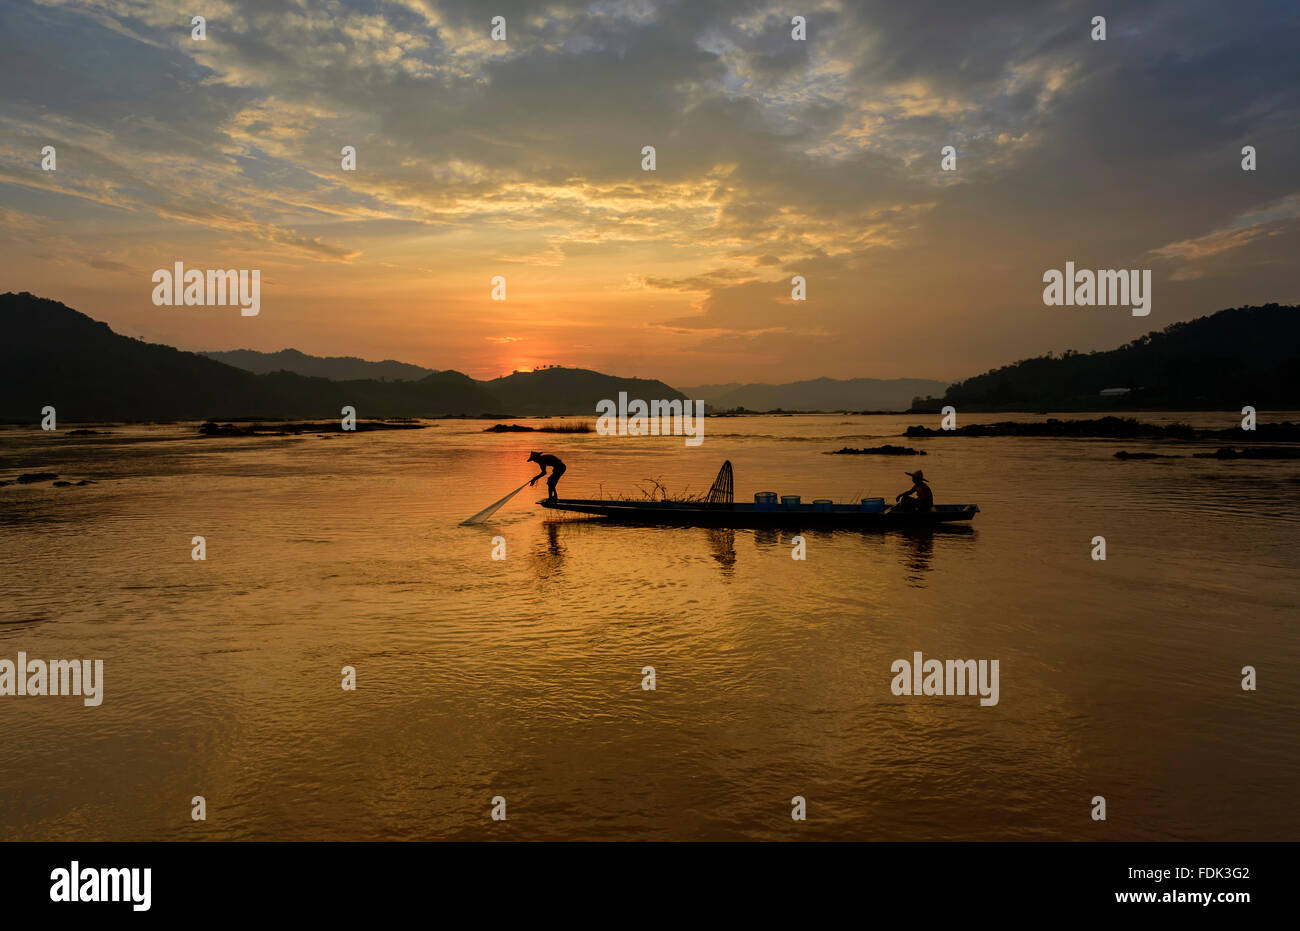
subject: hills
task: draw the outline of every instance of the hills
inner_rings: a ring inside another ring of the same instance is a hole
[[[943,391],[947,386],[947,382],[924,379],[887,379],[861,378],[839,380],[823,378],[776,385],[766,383],[705,385],[681,389],[689,398],[703,400],[715,410],[730,410],[740,407],[750,410],[815,411],[860,410],[907,410],[915,397]]]
[[[490,410],[526,414],[546,415],[552,412],[595,415],[595,400],[607,398],[616,401],[618,390],[625,390],[632,398],[679,399],[683,394],[659,381],[617,379],[589,370],[559,367],[530,372],[519,372],[487,381],[476,381],[454,370],[438,371],[396,361],[372,362],[353,357],[322,357],[307,355],[292,348],[273,353],[239,350],[225,352],[207,351],[200,355],[258,374],[268,374],[281,371],[339,381],[358,379],[420,382],[432,376],[447,376],[446,384],[461,379],[485,389],[484,403],[495,404]]]
[[[199,354],[211,359],[257,374],[265,374],[278,371],[287,371],[311,377],[320,377],[337,380],[418,381],[438,371],[394,360],[375,362],[349,356],[320,357],[308,355],[292,348],[273,353],[268,353],[245,349],[226,351],[206,351]]]
[[[1070,351],[1020,361],[950,385],[941,398],[918,399],[915,409],[933,411],[946,404],[967,411],[1031,410],[1184,409],[1250,406],[1284,408],[1300,406],[1300,307],[1272,303],[1223,310],[1191,321],[1176,323],[1115,349],[1084,354]],[[1101,396],[1107,389],[1128,389],[1121,394]]]
[[[455,370],[435,371],[395,361],[371,362],[351,357],[315,358],[290,349],[278,352],[193,353],[116,334],[110,327],[62,304],[23,292],[0,295],[0,421],[36,423],[45,405],[55,406],[60,421],[337,418],[343,406],[354,406],[361,418],[467,416],[591,416],[600,400],[617,398],[620,391],[641,399],[702,399],[714,409],[787,410],[937,410],[946,403],[966,411],[1238,408],[1242,406],[1300,408],[1300,307],[1275,304],[1230,309],[1150,333],[1118,349],[1031,358],[952,384],[920,379],[816,379],[788,384],[704,385],[679,391],[658,380],[621,378],[583,369],[553,368],[479,381]],[[229,359],[261,371],[228,364]]]
[[[116,420],[265,419],[338,418],[343,405],[354,406],[360,418],[500,415],[592,415],[598,402],[626,390],[630,397],[680,399],[684,396],[660,381],[620,378],[586,370],[551,369],[479,382],[457,371],[433,372],[416,381],[334,380],[284,371],[256,374],[198,354],[122,336],[104,324],[62,304],[24,292],[0,294],[0,327],[7,337],[0,345],[0,421],[38,423],[43,406],[55,406],[60,422]]]
[[[885,380],[869,378],[842,380],[822,378],[785,384],[741,384],[707,385],[681,389],[681,394],[693,400],[703,400],[710,409],[722,411],[740,408],[755,411],[907,410],[916,396],[944,391],[948,382],[921,379],[899,379]],[[272,353],[245,350],[201,352],[203,356],[261,375],[281,371],[334,380],[374,379],[384,381],[418,381],[438,371],[391,360],[372,362],[354,357],[318,357],[287,349]],[[582,387],[588,376],[607,377],[582,370],[560,368],[507,376],[483,383],[505,404],[499,409],[524,413],[531,410],[539,389],[554,403],[578,406],[594,386]],[[656,398],[680,396],[655,394]]]

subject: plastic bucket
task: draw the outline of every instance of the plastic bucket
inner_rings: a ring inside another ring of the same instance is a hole
[[[801,503],[801,497],[798,495],[786,495],[781,497],[781,507],[788,509],[796,509],[800,507]]]
[[[755,509],[759,511],[771,511],[777,509],[778,499],[777,493],[772,492],[758,492],[754,494]]]
[[[861,508],[863,512],[872,513],[879,513],[885,510],[884,498],[863,498],[861,501]]]
[[[831,512],[833,505],[833,501],[830,499],[815,499],[813,502],[813,508],[814,512]]]

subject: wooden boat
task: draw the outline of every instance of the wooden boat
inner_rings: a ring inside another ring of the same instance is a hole
[[[888,509],[882,512],[871,512],[849,505],[833,505],[830,510],[815,511],[809,503],[793,508],[779,507],[772,510],[758,510],[755,505],[745,503],[720,506],[699,503],[664,501],[632,501],[560,498],[553,501],[542,499],[537,503],[546,509],[598,516],[622,523],[726,527],[773,527],[827,529],[862,529],[904,527],[920,527],[956,521],[970,521],[979,510],[978,505],[936,505],[932,510],[923,512]]]
[[[868,510],[859,505],[833,504],[828,502],[764,505],[732,502],[732,474],[729,460],[724,465],[708,496],[699,501],[583,499],[539,500],[537,504],[547,509],[602,517],[615,522],[634,524],[757,528],[860,529],[919,528],[953,522],[970,521],[979,510],[977,504],[936,505],[930,511],[907,511],[895,508]]]

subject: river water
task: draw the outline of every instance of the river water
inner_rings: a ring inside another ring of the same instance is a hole
[[[964,437],[899,440],[916,416],[709,417],[700,447],[669,437],[482,433],[485,421],[429,421],[426,429],[319,437],[197,438],[193,425],[109,426],[101,437],[0,429],[0,480],[43,469],[89,485],[13,484],[0,488],[0,659],[103,659],[104,700],[95,708],[75,697],[0,696],[0,838],[7,840],[282,839],[938,839],[1197,840],[1294,839],[1298,834],[1300,658],[1296,635],[1300,468],[1295,461],[1114,460],[1116,449],[1187,453],[1221,444]],[[552,518],[533,504],[545,487],[525,489],[483,527],[457,524],[529,477],[528,450],[555,452],[570,466],[559,487],[565,497],[640,495],[655,479],[674,493],[706,491],[723,459],[734,463],[737,501],[763,490],[848,501],[907,489],[905,470],[923,467],[940,502],[981,505],[970,529],[930,533],[808,533],[798,561],[788,532],[634,528]],[[894,696],[890,665],[919,651],[927,658],[999,660],[999,703],[984,708],[974,696]],[[893,442],[927,450],[926,457],[825,456],[831,449]],[[1139,414],[1146,421],[1236,426],[1235,414]],[[1257,669],[1258,690],[1242,691],[1245,665]],[[807,821],[791,819],[792,797],[806,799]],[[206,561],[191,559],[192,537],[206,538]],[[342,666],[355,667],[357,689],[341,689]],[[491,820],[493,797],[506,799],[506,821]],[[1096,535],[1106,537],[1107,560],[1090,558]],[[206,799],[206,821],[191,819],[193,797]],[[1093,820],[1093,796],[1105,797],[1106,821]],[[654,667],[656,689],[642,689],[645,666]]]

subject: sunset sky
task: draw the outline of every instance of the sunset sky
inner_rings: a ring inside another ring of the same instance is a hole
[[[452,2],[4,2],[0,9],[0,287],[58,299],[125,334],[190,349],[298,349],[312,354],[391,358],[485,378],[549,362],[692,384],[857,376],[956,379],[1047,350],[1109,348],[1150,330],[1233,305],[1300,301],[1300,4],[1241,2],[730,2],[456,0]],[[241,318],[237,309],[154,307],[151,274],[179,260],[188,267],[262,269],[261,315]],[[1119,308],[1044,307],[1042,274],[1070,260],[1081,268],[1152,269],[1152,315],[1140,319]],[[957,172],[940,171],[942,146],[958,149]],[[1241,170],[1242,145],[1257,147],[1258,171]],[[806,277],[808,301],[791,301],[791,276]],[[494,275],[506,276],[508,301],[489,300]],[[57,171],[40,170],[42,146],[57,147]],[[356,146],[358,171],[340,169],[342,146]],[[1107,16],[1107,41],[1089,39],[1094,15]],[[657,171],[641,170],[642,146],[657,147]],[[791,39],[793,14],[807,17],[807,41]],[[193,15],[207,17],[207,40],[190,39]],[[507,41],[490,40],[494,15],[506,17]]]

